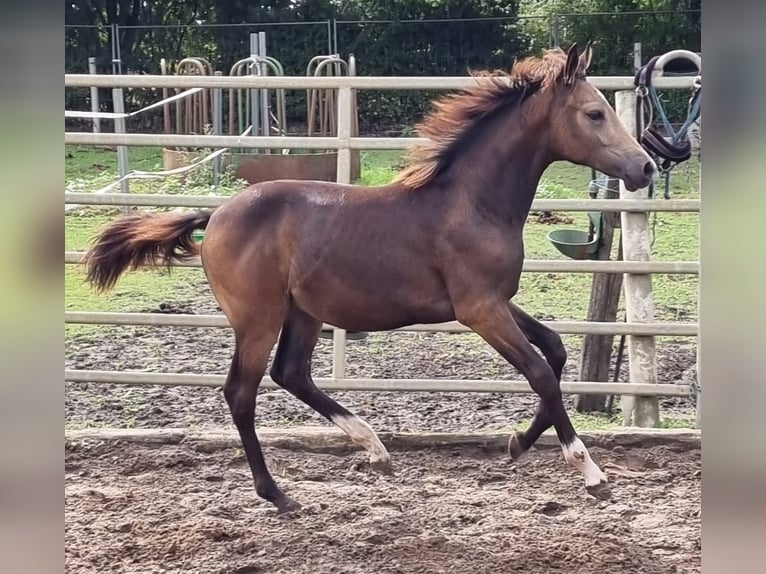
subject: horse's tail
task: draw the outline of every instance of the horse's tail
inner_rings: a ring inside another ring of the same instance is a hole
[[[83,262],[86,268],[88,282],[98,291],[104,292],[112,288],[124,271],[129,267],[135,269],[141,266],[169,266],[174,261],[183,261],[198,255],[199,249],[192,236],[194,230],[206,228],[211,216],[209,210],[182,214],[171,213],[148,215],[134,215],[125,217],[106,226],[98,235],[93,245],[85,255]]]

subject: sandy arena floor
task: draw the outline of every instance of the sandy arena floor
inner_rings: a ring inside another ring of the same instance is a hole
[[[233,447],[204,452],[188,443],[155,445],[110,441],[68,441],[66,453],[66,572],[73,574],[113,572],[129,573],[272,574],[396,574],[441,573],[500,574],[516,572],[531,574],[617,573],[658,574],[700,573],[700,541],[701,455],[699,449],[669,445],[640,448],[589,449],[611,480],[614,500],[598,501],[586,494],[580,474],[565,464],[559,448],[532,450],[519,462],[464,447],[441,448],[437,450],[391,451],[397,473],[391,478],[370,472],[361,453],[338,455],[301,452],[269,447],[264,450],[273,473],[286,492],[304,505],[297,513],[278,516],[270,505],[257,498],[241,451]]]

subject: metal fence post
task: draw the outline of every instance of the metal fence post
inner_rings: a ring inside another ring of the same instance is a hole
[[[124,178],[127,174],[129,170],[128,159],[128,150],[127,146],[117,146],[117,155],[118,171],[119,177]],[[122,88],[113,88],[112,92],[114,112],[119,114],[124,113],[124,100]],[[115,117],[114,122],[114,133],[126,133],[126,125],[125,118],[121,117]],[[129,179],[122,179],[120,185],[122,193],[130,193]],[[129,206],[122,206],[122,213],[126,216],[129,212]]]
[[[98,87],[90,87],[91,105],[91,110],[96,115],[100,110]],[[88,57],[89,74],[95,75],[98,73],[96,65],[96,57]],[[93,117],[92,129],[93,133],[100,133],[101,131],[100,117]]]
[[[253,88],[249,90],[250,95],[251,123],[252,129],[250,135],[256,137],[261,135],[260,128],[261,124],[260,93],[260,89]],[[259,37],[258,33],[250,33],[250,54],[253,59],[251,66],[251,75],[255,76],[259,76],[261,71],[260,66],[254,62],[259,54]],[[262,149],[248,150],[255,154],[264,153]]]
[[[327,55],[331,54],[333,53],[332,46],[332,24],[330,19],[329,18],[326,22],[327,32],[327,42],[328,48]]]
[[[212,129],[214,135],[221,135],[223,128],[222,124],[223,114],[223,107],[222,88],[212,88]],[[213,183],[216,188],[219,185],[221,176],[221,156],[219,155],[213,159]],[[223,75],[221,71],[215,71],[213,76],[220,77]]]
[[[560,23],[559,19],[559,15],[555,13],[551,15],[551,48],[555,47],[560,45],[559,35]]]
[[[110,27],[111,50],[112,56],[112,73],[116,75],[122,73],[121,60],[121,54],[119,36],[119,28],[118,24],[113,23]]]
[[[112,74],[117,75],[122,75],[122,66],[119,36],[119,26],[113,23],[111,26]],[[122,180],[120,185],[122,193],[126,194],[130,192],[129,181],[123,178],[128,174],[128,150],[127,146],[121,146],[117,145],[117,152],[118,174]],[[117,87],[112,89],[113,107],[114,112],[120,114],[124,113],[124,97],[122,88]],[[117,117],[114,121],[114,133],[126,133],[126,123],[124,118]],[[122,206],[121,210],[124,215],[128,215],[130,208],[127,206]]]
[[[332,44],[330,54],[340,54],[338,44],[337,20],[333,16],[332,21]]]
[[[349,139],[352,134],[352,91],[350,87],[341,87],[338,91],[337,115],[338,119],[337,134],[340,139],[337,160],[337,183],[351,183],[351,150],[349,146]],[[333,362],[332,375],[335,380],[345,379],[346,373],[346,330],[334,329],[333,334]]]
[[[648,212],[621,212],[621,237],[624,261],[649,261],[651,251],[649,217]],[[652,278],[650,274],[625,273],[624,278],[624,290],[627,321],[633,323],[645,323],[652,322],[654,317],[654,307],[652,291]],[[628,335],[629,379],[631,383],[657,383],[655,340],[653,336]],[[642,427],[659,427],[659,404],[656,397],[629,396],[623,394],[622,399],[624,424]],[[636,93],[632,90],[616,91],[615,98],[615,107],[620,120],[630,133],[635,133]],[[621,180],[620,185],[620,198],[625,199],[648,199],[648,187],[630,193]]]
[[[264,88],[260,92],[260,96],[262,131],[262,136],[270,136],[270,109],[269,90]],[[258,32],[258,54],[260,58],[267,58],[266,41],[266,32]],[[259,75],[268,76],[268,67],[265,62],[261,62],[260,66]],[[270,153],[270,150],[262,150],[266,153]]]
[[[555,15],[551,13],[548,17],[548,22],[549,44],[549,48],[553,48],[555,44],[554,43],[555,34],[554,27],[554,23]]]

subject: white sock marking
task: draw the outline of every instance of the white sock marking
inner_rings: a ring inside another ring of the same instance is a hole
[[[353,415],[337,415],[332,417],[332,422],[347,434],[354,443],[364,448],[369,454],[371,462],[386,462],[390,461],[390,456],[387,450],[368,423]]]
[[[579,437],[575,437],[571,444],[562,446],[565,459],[583,473],[586,486],[595,486],[602,482],[608,482],[605,475],[591,458],[587,449]]]

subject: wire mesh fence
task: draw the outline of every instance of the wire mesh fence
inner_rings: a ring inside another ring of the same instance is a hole
[[[344,58],[355,55],[358,75],[465,75],[469,69],[505,68],[515,59],[542,48],[595,39],[594,75],[632,75],[635,70],[634,44],[642,43],[642,60],[676,47],[700,52],[700,10],[644,11],[485,18],[398,20],[325,20],[309,22],[266,22],[260,23],[122,26],[65,26],[66,72],[88,72],[88,58],[94,58],[98,73],[160,74],[160,62],[165,60],[169,73],[175,73],[175,66],[185,57],[205,58],[213,69],[228,75],[235,62],[250,55],[250,34],[265,31],[267,54],[280,61],[286,75],[305,75],[309,61],[316,55],[337,53]],[[359,94],[359,126],[362,134],[406,135],[426,111],[434,93],[368,91]],[[298,131],[305,125],[307,113],[306,92],[292,90],[285,93],[288,122]],[[89,89],[68,89],[66,94],[65,109],[90,109]],[[126,110],[137,109],[160,98],[150,90],[132,90],[126,97]],[[130,130],[155,131],[161,128],[161,110],[136,119],[128,126]],[[667,108],[679,114],[685,110],[684,93],[667,93]],[[111,91],[99,91],[101,110],[112,111]],[[89,121],[68,120],[67,130],[92,129]]]

